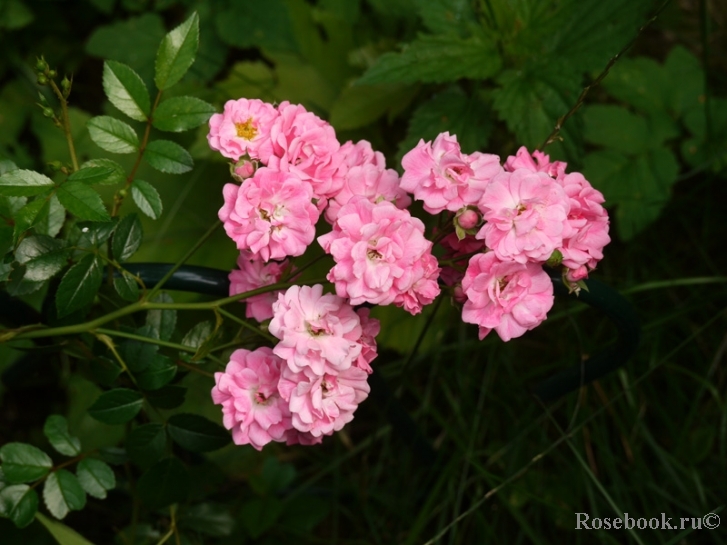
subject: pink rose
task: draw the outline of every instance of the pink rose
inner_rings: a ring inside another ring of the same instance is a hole
[[[273,106],[258,99],[248,99],[243,98],[236,100],[231,100],[225,103],[223,114],[213,114],[209,121],[210,130],[207,137],[210,147],[225,156],[236,161],[246,154],[251,158],[266,162],[273,149],[270,133],[272,125],[279,115],[277,110]]]
[[[462,287],[467,298],[463,306],[462,317],[464,322],[479,325],[479,338],[483,339],[493,328],[504,342],[518,337],[541,323],[554,303],[553,286],[549,277],[538,264],[530,263],[520,263],[512,261],[500,261],[493,251],[485,254],[478,254],[472,257],[462,282]]]
[[[278,262],[273,261],[266,263],[259,259],[255,259],[249,252],[242,251],[238,257],[237,264],[238,269],[233,270],[229,275],[230,285],[229,295],[232,296],[259,288],[277,283],[285,270],[289,267],[288,261]],[[279,290],[249,297],[244,300],[246,307],[246,318],[254,318],[258,323],[273,317],[272,304],[278,299]]]
[[[559,161],[550,162],[549,156],[537,150],[530,154],[525,146],[520,147],[515,156],[509,156],[505,163],[505,170],[509,172],[513,172],[519,169],[525,169],[534,172],[543,172],[556,179],[560,179],[565,175],[566,163]]]
[[[286,401],[280,395],[278,389],[282,361],[267,347],[262,347],[253,351],[238,349],[233,353],[224,373],[219,372],[215,373],[215,385],[210,393],[215,404],[222,405],[223,423],[226,428],[232,430],[233,441],[239,445],[250,444],[258,450],[271,441],[285,441],[287,430],[291,429],[291,415]]]

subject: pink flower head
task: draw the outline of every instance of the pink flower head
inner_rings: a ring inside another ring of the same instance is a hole
[[[274,155],[280,159],[283,169],[292,173],[302,180],[309,182],[313,189],[315,197],[319,199],[327,199],[340,190],[343,180],[337,174],[338,168],[344,157],[338,153],[340,146],[332,126],[311,112],[307,111],[302,105],[294,105],[284,100],[278,107],[279,116],[271,128]]]
[[[404,171],[400,184],[401,188],[413,194],[415,199],[423,201],[423,207],[428,213],[436,214],[444,210],[456,211],[467,205],[475,205],[480,199],[486,186],[492,178],[502,171],[498,156],[476,152],[469,156],[461,153],[460,147],[455,136],[446,132],[439,135],[433,143],[420,140],[416,147],[407,153],[402,160]]]
[[[370,390],[367,380],[368,374],[362,369],[354,366],[335,374],[316,374],[308,367],[299,372],[294,372],[289,368],[284,368],[279,385],[279,391],[282,397],[289,402],[289,407],[292,417],[292,425],[296,430],[317,437],[331,434],[335,431],[339,431],[342,427],[353,419],[353,414],[360,403],[367,398]]]
[[[420,220],[411,216],[407,210],[401,210],[387,200],[372,204],[366,197],[355,197],[342,207],[331,232],[317,239],[326,252],[332,255],[336,264],[328,274],[327,279],[334,283],[338,296],[349,298],[352,305],[358,305],[366,302],[383,305],[397,304],[417,313],[425,302],[440,292],[436,282],[439,272],[436,260],[431,254],[432,243],[424,238],[424,225]]]
[[[291,429],[291,417],[286,400],[281,397],[278,390],[282,361],[267,347],[262,347],[253,351],[238,349],[233,353],[224,373],[215,373],[216,385],[212,388],[211,395],[214,403],[222,405],[223,423],[226,428],[232,430],[233,441],[239,445],[250,444],[258,450],[271,441],[281,441],[285,440],[287,430]]]
[[[581,173],[574,172],[566,175],[558,180],[564,189],[570,204],[570,209],[567,219],[567,228],[564,234],[563,246],[559,249],[563,255],[563,264],[570,269],[575,270],[586,264],[590,269],[594,269],[603,256],[603,248],[610,242],[608,214],[602,205],[605,199],[599,191],[593,188]]]
[[[209,121],[210,131],[207,136],[210,147],[225,156],[236,161],[246,154],[251,158],[266,162],[272,151],[272,143],[270,139],[270,132],[273,123],[278,116],[278,112],[273,106],[258,99],[248,99],[243,98],[236,100],[231,100],[225,103],[223,114],[213,114]]]
[[[493,328],[504,342],[518,337],[541,323],[552,306],[554,298],[552,282],[541,266],[533,263],[519,263],[511,261],[501,261],[492,251],[485,254],[478,254],[472,257],[462,282],[462,287],[467,298],[462,311],[463,322],[479,325],[479,338],[483,339]]]
[[[353,167],[369,165],[374,167],[382,172],[386,167],[384,155],[380,152],[374,151],[370,143],[364,139],[355,144],[351,141],[348,141],[341,146],[338,152],[342,157],[339,167],[339,175],[344,176]]]
[[[526,169],[520,169],[512,173],[504,172],[497,176],[487,187],[479,205],[486,223],[477,234],[476,238],[485,240],[486,245],[503,261],[513,260],[523,264],[528,261],[545,262],[554,251],[562,245],[564,229],[570,208],[570,202],[561,185],[544,173],[531,171]]]
[[[355,363],[356,366],[370,374],[372,371],[370,364],[377,356],[377,344],[375,338],[380,333],[380,324],[379,320],[370,317],[370,312],[368,308],[361,308],[356,311],[359,316],[361,322],[362,334],[359,341],[362,345],[362,351]]]
[[[279,295],[278,300],[273,305],[273,317],[269,325],[269,332],[280,340],[274,349],[274,353],[285,360],[292,372],[299,372],[309,367],[317,376],[326,373],[335,374],[354,365],[361,353],[363,347],[360,341],[363,333],[359,316],[345,300],[333,294],[323,294],[323,286],[319,284],[312,286],[292,286],[284,293]]]
[[[359,166],[353,166],[347,172],[341,190],[330,199],[324,216],[328,222],[333,224],[342,206],[355,196],[363,196],[373,203],[385,200],[393,202],[397,207],[402,209],[408,207],[411,203],[411,199],[405,191],[399,186],[399,177],[396,171],[392,169],[380,169],[371,163]]]
[[[243,251],[238,258],[237,263],[238,269],[233,270],[229,275],[230,285],[229,295],[232,296],[259,288],[277,283],[289,265],[288,261],[278,262],[271,261],[266,264],[260,259],[256,259],[248,252]],[[253,318],[259,322],[272,318],[273,314],[272,305],[277,300],[278,296],[283,291],[275,291],[249,297],[243,301],[246,305],[246,318]]]
[[[309,184],[303,183],[292,174],[276,171],[264,167],[257,170],[254,175],[241,186],[234,184],[226,184],[223,189],[225,203],[219,212],[219,218],[224,224],[225,231],[236,243],[239,250],[249,250],[266,261],[270,259],[281,259],[285,257],[302,255],[315,236],[315,225],[319,217],[319,211],[312,202],[313,195]]]
[[[566,163],[559,161],[550,162],[549,156],[538,150],[534,151],[531,156],[526,147],[520,147],[515,156],[509,156],[505,163],[505,170],[509,172],[513,172],[519,169],[526,169],[535,172],[543,172],[556,179],[560,179],[565,175]]]

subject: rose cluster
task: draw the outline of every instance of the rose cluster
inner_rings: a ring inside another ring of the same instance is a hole
[[[499,157],[476,152],[470,155],[462,153],[455,137],[443,132],[432,142],[421,142],[401,159],[404,171],[400,185],[423,202],[424,209],[433,214],[445,210],[453,214],[455,232],[441,239],[452,267],[445,267],[441,275],[443,281],[453,287],[454,297],[463,303],[462,320],[478,325],[480,340],[494,329],[504,341],[520,336],[541,323],[553,304],[553,288],[543,264],[562,264],[564,280],[574,289],[579,289],[578,281],[583,280],[603,256],[603,248],[610,241],[608,216],[602,205],[604,198],[580,173],[566,173],[566,163],[551,160],[539,150],[531,154],[523,146],[501,166]],[[468,263],[464,270],[455,264],[466,259]]]
[[[416,315],[448,286],[455,302],[462,304],[462,320],[478,325],[481,339],[494,329],[505,342],[541,324],[553,303],[553,287],[543,265],[561,266],[564,280],[575,290],[602,257],[609,226],[602,195],[579,173],[566,173],[566,164],[537,151],[531,155],[524,147],[501,163],[499,156],[478,152],[463,154],[455,136],[445,132],[431,142],[422,141],[402,158],[403,176],[385,166],[385,158],[366,141],[339,143],[331,125],[301,106],[283,102],[275,106],[257,99],[227,101],[223,112],[210,118],[209,146],[231,160],[232,183],[225,184],[219,218],[240,252],[236,270],[230,272],[230,295],[248,292],[297,275],[291,259],[304,254],[316,237],[316,226],[321,217],[331,228],[316,241],[335,262],[327,276],[336,293],[324,294],[322,285],[298,287],[247,297],[246,316],[261,322],[269,320],[268,330],[279,340],[275,347],[235,351],[225,373],[217,373],[212,399],[223,406],[224,424],[233,431],[235,442],[260,448],[271,440],[312,445],[350,421],[358,404],[368,396],[367,377],[376,354],[375,338],[380,326],[359,304],[394,305]],[[428,213],[440,215],[439,229],[426,238],[424,222],[409,213],[412,195]],[[444,248],[440,261],[433,255],[433,239]]]

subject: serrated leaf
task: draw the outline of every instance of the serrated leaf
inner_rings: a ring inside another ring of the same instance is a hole
[[[129,66],[115,61],[105,61],[103,75],[103,88],[111,103],[131,118],[138,121],[147,121],[151,105],[147,88],[140,76]]]
[[[146,321],[146,325],[156,330],[158,338],[164,340],[170,340],[175,328],[177,320],[177,314],[175,310],[159,309],[155,309],[147,311]],[[151,302],[164,303],[173,303],[172,297],[166,293],[161,293],[154,298]]]
[[[131,275],[127,270],[122,270],[119,274],[115,276],[113,281],[115,290],[121,298],[127,301],[133,302],[138,300],[140,291],[138,283],[133,275]]]
[[[43,203],[33,221],[32,226],[37,234],[47,235],[51,237],[57,236],[65,222],[66,216],[66,210],[61,204],[56,195],[51,195],[49,198],[43,199]]]
[[[129,259],[138,249],[143,239],[143,229],[140,221],[137,215],[132,213],[125,216],[120,220],[113,237],[112,244],[112,249],[114,257],[118,262],[123,262]]]
[[[24,206],[15,214],[14,221],[14,239],[19,239],[20,235],[32,227],[46,203],[46,198],[38,197]]]
[[[136,427],[129,435],[125,444],[126,450],[130,458],[139,465],[146,466],[157,462],[165,454],[167,443],[165,428],[162,424],[154,423],[149,423]]]
[[[57,196],[60,202],[66,209],[77,217],[82,220],[95,221],[109,221],[110,217],[98,193],[87,185],[81,182],[68,181],[57,188]]]
[[[13,246],[14,237],[13,236],[13,227],[6,225],[0,225],[0,258],[3,256],[11,250]],[[2,262],[1,258],[0,263]]]
[[[31,482],[42,478],[47,475],[53,465],[51,458],[41,450],[31,445],[18,442],[13,442],[4,444],[0,449],[0,457],[4,474],[4,481],[10,484],[19,484],[27,482]]]
[[[4,218],[7,220],[12,219],[22,207],[26,205],[28,200],[26,197],[22,197],[0,196],[0,217]]]
[[[48,177],[34,171],[22,169],[16,169],[7,172],[0,176],[0,196],[30,196],[37,195],[54,186],[53,181]]]
[[[85,458],[79,462],[76,471],[78,481],[82,488],[90,495],[99,499],[105,499],[107,495],[107,491],[116,487],[116,480],[113,470],[104,462],[100,460],[89,458]]]
[[[81,451],[81,443],[78,438],[70,434],[66,418],[60,415],[50,415],[45,422],[43,430],[44,434],[54,449],[61,454],[68,456],[77,456]]]
[[[84,248],[89,248],[96,247],[105,242],[111,237],[117,225],[116,217],[112,221],[104,222],[80,222],[75,225],[80,232],[76,246]]]
[[[628,155],[638,155],[647,149],[649,141],[649,130],[645,118],[632,113],[625,108],[613,105],[593,105],[585,108],[583,113],[584,125],[584,137],[589,142],[614,149]]]
[[[11,271],[4,273],[10,276],[5,287],[7,291],[10,295],[15,297],[32,293],[38,290],[45,285],[44,281],[39,282],[24,280],[25,266],[19,264],[17,267],[13,267]]]
[[[55,521],[46,517],[40,513],[36,513],[36,517],[38,520],[55,539],[59,545],[94,545],[87,540],[73,529],[57,521]]]
[[[186,450],[193,452],[207,452],[219,449],[227,445],[231,440],[229,433],[221,426],[199,415],[193,414],[178,414],[171,417],[167,422],[169,434],[178,445]]]
[[[4,516],[10,519],[19,528],[23,528],[27,526],[32,522],[37,511],[38,503],[38,497],[35,490],[24,484],[5,486],[0,491],[0,516]]]
[[[121,355],[133,373],[142,372],[150,365],[156,356],[159,348],[157,344],[132,339],[123,342],[120,347]],[[158,339],[158,332],[152,327],[146,325],[139,328],[135,331],[136,335],[150,339]]]
[[[25,265],[26,271],[23,278],[27,281],[40,282],[47,280],[64,268],[67,263],[69,251],[64,248],[63,242],[44,235],[25,237],[15,251],[15,257],[18,263]]]
[[[249,48],[255,46],[274,51],[295,51],[296,45],[288,5],[282,0],[268,0],[260,3],[240,2],[231,2],[228,9],[220,12],[216,18],[216,28],[220,38],[229,44],[241,48]]]
[[[136,375],[138,386],[145,390],[157,390],[163,387],[173,379],[177,371],[177,367],[170,358],[162,355],[156,354],[151,361],[150,365],[142,372]]]
[[[199,17],[195,11],[186,21],[167,34],[162,41],[157,52],[155,64],[155,82],[159,90],[165,90],[172,86],[182,78],[194,61],[199,44]]]
[[[71,267],[61,280],[56,296],[56,305],[58,317],[62,317],[91,303],[96,295],[101,284],[102,278],[102,265],[99,259],[92,254],[88,254],[77,263]]]
[[[191,507],[183,512],[179,519],[181,526],[212,537],[224,537],[231,534],[235,525],[235,520],[231,515],[226,506],[220,504],[202,503]]]
[[[124,388],[118,388],[102,393],[94,404],[88,410],[89,415],[95,419],[108,424],[121,424],[127,422],[136,416],[142,407],[143,401],[143,397],[140,392]]]
[[[270,496],[263,498],[255,498],[247,501],[240,507],[241,520],[245,529],[253,539],[260,537],[268,530],[273,527],[285,510],[282,502],[274,497]]]
[[[126,178],[126,173],[123,167],[114,160],[103,158],[89,160],[84,163],[78,173],[89,168],[107,168],[111,169],[111,173],[108,176],[92,183],[103,185],[113,185],[124,182]]]
[[[68,181],[82,182],[88,185],[99,184],[104,184],[106,179],[115,174],[115,168],[104,166],[85,166],[73,173],[68,177]]]
[[[131,187],[132,197],[134,201],[143,213],[153,219],[158,219],[161,215],[163,209],[161,199],[156,189],[150,184],[142,180],[135,179],[132,183]]]
[[[212,321],[204,321],[195,325],[184,337],[181,343],[182,345],[197,349],[211,336],[214,328],[214,325]]]
[[[507,70],[497,79],[502,88],[493,91],[493,106],[510,130],[514,132],[520,144],[532,149],[538,149],[551,132],[559,117],[567,113],[575,102],[580,91],[581,77],[566,66],[553,64],[550,69]],[[550,151],[562,146],[569,156],[578,157],[581,145],[578,136],[578,119],[572,118],[562,128],[560,134],[564,141],[553,145]]]
[[[690,52],[682,46],[675,46],[667,57],[663,66],[668,84],[668,102],[671,109],[678,115],[682,115],[691,110],[703,108],[702,101],[704,94],[704,76],[699,60]]]
[[[164,173],[179,174],[190,171],[193,167],[193,160],[190,154],[183,148],[179,145],[173,142],[165,140],[156,140],[148,143],[145,151],[144,158],[152,167]]]
[[[194,97],[184,96],[168,98],[160,103],[154,113],[153,120],[153,124],[157,129],[165,131],[178,132],[185,131],[199,126],[207,122],[211,116],[215,112],[215,108],[210,104],[204,101]]]
[[[456,136],[463,152],[468,153],[484,149],[492,129],[492,114],[482,101],[475,96],[469,97],[457,86],[452,86],[436,94],[428,101],[421,104],[411,116],[406,138],[400,143],[399,158],[411,150],[422,139],[430,141],[436,138],[440,133],[447,132]]]
[[[62,519],[72,510],[82,510],[86,503],[86,493],[80,485],[76,476],[64,469],[59,469],[49,475],[44,484],[43,495],[44,503],[52,515],[58,519]]]
[[[87,126],[92,140],[101,148],[112,153],[124,154],[136,152],[139,147],[139,142],[137,134],[132,127],[121,121],[109,116],[97,116],[88,121]]]
[[[467,0],[415,0],[414,2],[425,26],[434,33],[439,34],[451,33],[460,34],[464,34],[468,26],[475,18],[471,3]]]
[[[604,79],[603,85],[610,95],[626,103],[643,112],[652,113],[665,111],[668,105],[669,86],[667,80],[665,71],[657,62],[649,58],[640,57],[619,60],[610,71],[608,77]]]
[[[497,74],[501,66],[501,60],[493,42],[481,34],[466,39],[451,35],[421,35],[398,53],[391,52],[383,54],[365,74],[358,80],[358,84],[401,83],[413,83],[417,82],[434,83],[453,81],[463,78],[476,79],[485,79]]]
[[[176,458],[168,458],[157,463],[142,475],[137,483],[137,490],[142,501],[149,509],[158,509],[173,503],[183,503],[188,495],[190,479],[187,471],[183,464]]]

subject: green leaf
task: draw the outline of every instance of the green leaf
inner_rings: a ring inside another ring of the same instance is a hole
[[[422,35],[402,49],[401,53],[386,53],[379,57],[372,67],[358,80],[358,84],[399,83],[409,83],[420,82],[435,83],[453,81],[463,78],[476,79],[485,79],[497,74],[501,67],[501,61],[493,42],[481,34],[466,39],[450,35]]]
[[[293,34],[288,5],[282,0],[268,0],[264,2],[232,2],[229,9],[221,12],[217,15],[216,22],[217,30],[221,39],[231,45],[241,48],[248,48],[256,46],[275,51],[293,51],[297,48]]]
[[[453,33],[460,34],[464,33],[468,24],[471,24],[475,19],[475,15],[472,9],[471,1],[466,0],[415,0],[415,4],[425,26],[434,33],[439,34]]]
[[[7,172],[0,176],[0,196],[28,196],[37,195],[49,188],[53,187],[54,183],[50,178],[34,171],[21,169],[17,169]]]
[[[501,88],[493,91],[493,106],[510,130],[514,132],[520,144],[532,149],[538,149],[554,128],[559,117],[567,113],[576,101],[580,91],[581,79],[580,74],[572,72],[570,67],[554,63],[547,69],[506,70],[498,79]],[[549,149],[551,154],[562,145],[569,156],[579,157],[581,145],[578,136],[578,118],[572,118],[561,129],[560,134],[564,141],[561,145],[555,144]]]
[[[88,185],[99,184],[106,185],[106,180],[115,174],[115,169],[108,166],[84,166],[84,167],[73,173],[68,177],[68,181],[82,182]]]
[[[284,512],[284,504],[272,495],[264,498],[255,498],[247,501],[241,506],[240,513],[240,519],[245,529],[252,538],[255,539],[261,536],[268,530],[273,527]]]
[[[67,419],[60,415],[50,415],[45,422],[43,430],[44,434],[49,441],[52,447],[58,452],[67,456],[77,456],[81,451],[81,443],[79,439],[69,433]]]
[[[57,192],[57,196],[61,204],[69,211],[81,220],[96,221],[109,221],[110,217],[99,194],[87,185],[81,182],[69,181],[58,187]]]
[[[157,354],[159,347],[157,344],[134,340],[127,340],[122,343],[120,347],[121,355],[131,371],[135,373],[144,371],[150,366]],[[158,339],[158,332],[152,327],[146,325],[139,328],[135,331],[135,335],[152,339]]]
[[[584,124],[584,136],[589,142],[611,148],[629,155],[637,155],[643,152],[648,148],[649,136],[649,130],[645,118],[632,113],[625,108],[613,105],[594,105],[586,107],[583,112]]]
[[[170,340],[175,328],[177,320],[177,314],[175,310],[166,310],[154,309],[147,312],[146,321],[146,325],[157,331],[157,338],[164,340]],[[166,293],[161,293],[154,298],[151,302],[162,303],[173,303],[173,299]]]
[[[109,175],[101,179],[92,181],[93,184],[108,185],[113,185],[124,182],[126,178],[126,173],[123,167],[113,160],[104,158],[90,160],[84,163],[76,174],[88,168],[98,168],[102,167],[111,169],[112,171]]]
[[[157,52],[155,67],[155,82],[159,90],[165,90],[177,83],[185,74],[194,61],[199,44],[199,18],[196,11],[183,23],[167,34],[162,41]]]
[[[132,127],[121,121],[109,116],[97,116],[88,121],[87,126],[92,140],[101,148],[112,153],[124,154],[136,152],[139,147],[139,142],[137,134]]]
[[[6,444],[0,448],[0,457],[4,474],[4,481],[10,484],[17,484],[34,481],[45,477],[53,466],[53,462],[49,456],[38,448],[28,444],[16,442],[6,443]]]
[[[37,234],[47,235],[54,238],[60,231],[66,219],[66,210],[60,203],[56,195],[52,195],[48,198],[42,199],[43,204],[39,209],[36,216],[32,221],[32,226]],[[42,197],[38,197],[40,200]]]
[[[44,235],[25,237],[15,251],[15,259],[26,266],[26,271],[23,278],[28,281],[41,282],[50,278],[64,268],[68,260],[69,251],[65,249],[63,242]]]
[[[39,216],[41,211],[46,203],[46,198],[38,197],[21,208],[16,214],[14,218],[15,223],[14,230],[14,236],[17,240],[20,236],[20,235],[32,227]]]
[[[138,121],[147,121],[151,105],[147,88],[140,76],[129,66],[115,61],[105,61],[103,75],[103,88],[111,103],[131,118]]]
[[[406,138],[400,143],[399,152],[400,157],[417,145],[420,139],[431,141],[441,133],[446,132],[456,136],[463,152],[468,153],[485,149],[488,138],[492,130],[491,112],[477,96],[468,97],[458,86],[452,86],[434,95],[429,101],[421,104],[411,116]]]
[[[140,392],[124,388],[118,388],[102,393],[93,405],[88,409],[88,413],[95,419],[106,424],[121,424],[127,422],[136,416],[139,412],[143,403],[143,397]]]
[[[140,221],[137,215],[132,213],[125,216],[120,220],[113,236],[112,245],[112,249],[114,257],[118,262],[123,262],[129,259],[138,249],[143,239],[143,229]]]
[[[102,281],[102,265],[99,259],[92,254],[88,254],[68,270],[61,280],[56,296],[56,306],[59,318],[84,307],[92,302],[97,293]]]
[[[0,491],[0,516],[4,516],[12,520],[15,525],[19,528],[24,528],[30,524],[36,514],[38,505],[38,497],[35,490],[24,484],[5,486]]]
[[[156,189],[150,184],[142,180],[135,179],[132,183],[131,187],[132,197],[134,201],[143,213],[153,219],[158,219],[161,215],[163,209],[161,199]]]
[[[46,517],[41,513],[36,513],[36,517],[38,520],[55,539],[59,545],[93,545],[93,544],[71,528],[57,521],[55,521]]]
[[[400,104],[410,102],[417,90],[414,86],[397,84],[383,84],[374,86],[358,85],[345,88],[331,108],[330,117],[330,122],[338,130],[354,129],[368,125]]]
[[[163,387],[173,379],[177,371],[177,366],[173,363],[171,359],[166,356],[156,354],[153,358],[149,366],[142,372],[136,375],[138,386],[145,390],[157,390]]]
[[[79,462],[76,471],[78,481],[82,488],[90,495],[99,499],[105,499],[107,495],[107,491],[116,487],[116,480],[113,470],[103,461],[97,459],[85,458]]]
[[[158,390],[150,391],[145,394],[150,404],[158,408],[167,410],[174,409],[180,406],[184,403],[187,390],[186,387],[175,385],[168,385]]]
[[[177,414],[169,418],[168,423],[168,429],[171,437],[177,444],[186,450],[193,452],[207,452],[219,449],[227,445],[231,440],[229,433],[221,426],[212,422],[201,416],[194,414]]]
[[[198,323],[186,334],[181,342],[182,345],[197,349],[212,335],[214,327],[213,322],[208,320]]]
[[[41,282],[29,281],[24,279],[25,270],[25,266],[20,265],[9,271],[5,271],[5,273],[9,278],[6,285],[6,289],[9,294],[15,297],[32,293],[38,290],[45,285],[45,281]]]
[[[144,159],[154,168],[164,173],[179,174],[190,171],[193,167],[193,160],[189,153],[179,145],[173,142],[165,140],[156,140],[148,143],[144,156]]]
[[[605,150],[589,154],[585,159],[584,175],[590,180],[595,187],[603,192],[609,206],[617,206],[613,218],[620,238],[627,241],[651,224],[658,216],[670,198],[670,187],[675,182],[678,172],[678,163],[670,150],[654,150],[646,154],[635,157],[629,157],[612,150]]]
[[[76,228],[80,231],[76,245],[83,248],[92,248],[97,247],[101,244],[105,243],[112,235],[117,225],[116,217],[112,221],[102,222],[80,222],[76,224]]]
[[[670,109],[678,115],[683,115],[691,110],[703,108],[704,85],[705,81],[702,68],[698,59],[690,52],[682,46],[676,46],[670,52],[664,63],[664,69],[668,86],[667,97]]]
[[[206,503],[201,503],[184,510],[179,516],[180,526],[213,537],[223,537],[231,535],[235,525],[235,520],[231,515],[226,506],[220,504]]]
[[[211,116],[215,113],[215,108],[210,104],[204,101],[194,97],[184,96],[170,98],[161,102],[155,111],[153,118],[153,124],[157,129],[165,131],[178,132],[185,131],[199,126],[207,122]]]
[[[49,475],[44,484],[43,497],[45,505],[53,516],[58,519],[62,519],[72,510],[82,510],[86,503],[86,494],[75,475],[64,469],[59,469]]]
[[[154,423],[149,423],[137,427],[129,434],[125,444],[126,450],[130,458],[136,463],[142,466],[148,466],[160,460],[166,451],[167,443],[165,428],[162,424]]]
[[[0,196],[0,217],[4,218],[7,220],[11,219],[18,213],[20,209],[27,204],[28,200],[26,197],[22,197]]]
[[[144,473],[137,482],[137,490],[142,501],[149,509],[158,509],[173,503],[183,503],[188,495],[190,481],[188,473],[183,464],[176,458],[168,458],[157,463]]]
[[[647,113],[662,112],[666,110],[668,103],[669,86],[664,69],[653,59],[642,57],[630,59],[622,59],[617,62],[603,81],[603,85],[610,95],[632,106],[636,109]]]
[[[13,227],[6,225],[0,225],[0,257],[1,257],[8,253],[12,249],[14,237],[13,236]]]
[[[121,298],[127,301],[133,302],[138,300],[140,291],[139,286],[134,276],[126,270],[122,270],[119,275],[115,276],[113,281],[115,290]]]

